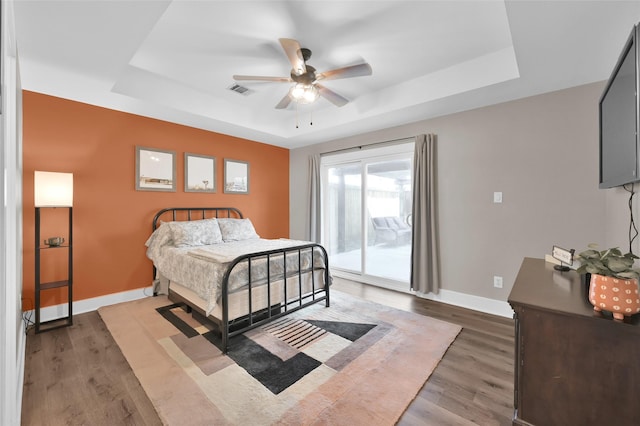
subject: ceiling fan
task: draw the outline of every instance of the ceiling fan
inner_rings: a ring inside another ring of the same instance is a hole
[[[235,81],[255,81],[276,82],[295,83],[281,101],[276,105],[275,109],[284,109],[293,101],[301,103],[312,103],[320,96],[339,107],[344,106],[349,100],[319,83],[321,81],[372,75],[372,68],[368,63],[364,63],[340,68],[328,71],[317,73],[315,68],[306,63],[312,53],[308,48],[301,48],[299,42],[293,39],[281,38],[280,43],[292,66],[290,77],[249,76],[241,75],[233,75]]]

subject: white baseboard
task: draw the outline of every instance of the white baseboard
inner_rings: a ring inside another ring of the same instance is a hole
[[[74,315],[97,310],[101,307],[110,305],[139,299],[153,295],[152,287],[147,287],[138,289],[101,296],[93,298],[76,301],[73,302],[73,313]],[[68,314],[68,305],[65,303],[58,305],[50,306],[42,308],[40,312],[40,321],[44,322],[66,317]],[[34,317],[34,311],[26,313],[33,319]]]
[[[332,270],[332,275],[338,277],[358,282],[362,282],[366,279],[366,284],[372,285],[409,294],[413,294],[419,297],[481,312],[508,318],[513,318],[513,311],[508,302],[458,292],[444,289],[440,290],[439,294],[430,293],[426,294],[412,291],[408,289],[408,284],[392,280],[369,276],[364,277],[359,275],[340,270]]]
[[[419,297],[452,305],[482,312],[508,318],[513,318],[514,312],[508,302],[467,294],[444,289],[441,289],[439,294],[430,293],[426,294],[416,292],[415,294]]]
[[[444,289],[441,289],[439,294],[428,293],[427,294],[415,292],[416,296],[435,301],[482,312],[508,318],[513,318],[513,311],[511,307],[507,302],[453,291]],[[78,301],[74,301],[73,306],[74,315],[96,310],[103,306],[140,299],[152,295],[152,287],[142,288]],[[43,322],[65,317],[67,314],[67,304],[63,304],[47,307],[41,309],[41,321]],[[28,313],[33,319],[33,311]]]
[[[24,381],[25,373],[26,351],[26,333],[24,332],[26,325],[23,317],[21,317],[20,324],[20,328],[21,332],[19,332],[17,344],[18,359],[18,378],[19,378],[16,391],[16,401],[18,402],[17,413],[17,417],[19,421],[21,417],[21,413]]]

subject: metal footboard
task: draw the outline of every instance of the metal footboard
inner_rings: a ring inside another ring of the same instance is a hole
[[[230,338],[310,305],[324,301],[326,307],[330,307],[330,279],[328,257],[326,250],[321,245],[313,243],[303,245],[248,254],[240,256],[231,263],[223,278],[221,297],[222,301],[222,321],[221,328],[222,348],[223,354],[227,352]],[[247,262],[247,292],[249,312],[243,320],[246,324],[237,329],[230,330],[231,321],[229,319],[229,279],[234,269],[243,262]],[[267,286],[267,308],[254,311],[252,294],[256,284],[252,276],[252,262],[265,258],[267,267],[266,282],[258,285]],[[283,279],[283,298],[281,302],[272,302],[272,283],[276,280]],[[273,257],[282,257],[283,271],[282,277],[273,277],[271,271],[271,265]],[[288,290],[287,280],[297,276],[298,286],[297,296],[291,297],[287,294]],[[297,268],[293,271],[287,269],[287,256],[297,255]],[[303,293],[303,274],[310,274],[311,290]],[[302,256],[306,250],[310,253],[309,268],[304,268],[302,264]],[[323,270],[322,283],[317,283],[315,274],[316,270]],[[316,265],[316,256],[322,256],[322,267]]]

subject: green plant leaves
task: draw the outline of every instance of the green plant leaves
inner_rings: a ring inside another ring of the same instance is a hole
[[[640,258],[632,253],[623,254],[618,248],[610,248],[610,249],[599,251],[591,249],[583,251],[576,256],[576,259],[580,261],[581,265],[577,270],[578,273],[589,273],[626,279],[637,278],[640,276],[640,271],[633,269],[634,261]]]

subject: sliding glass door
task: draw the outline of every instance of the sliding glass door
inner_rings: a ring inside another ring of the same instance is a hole
[[[409,143],[322,157],[323,191],[323,243],[328,250],[332,269],[339,275],[395,288],[407,289],[410,275],[412,178],[413,143]]]
[[[360,273],[362,269],[361,262],[362,238],[362,168],[360,163],[348,163],[340,165],[332,166],[327,168],[326,203],[325,216],[323,223],[327,225],[324,234],[327,240],[326,245],[330,246],[330,265],[352,272]]]
[[[373,163],[366,165],[366,178],[367,188],[366,193],[367,219],[368,230],[367,234],[366,253],[364,260],[366,273],[373,276],[396,280],[408,283],[410,278],[411,232],[411,209],[412,205],[411,180],[412,159],[405,156]]]

